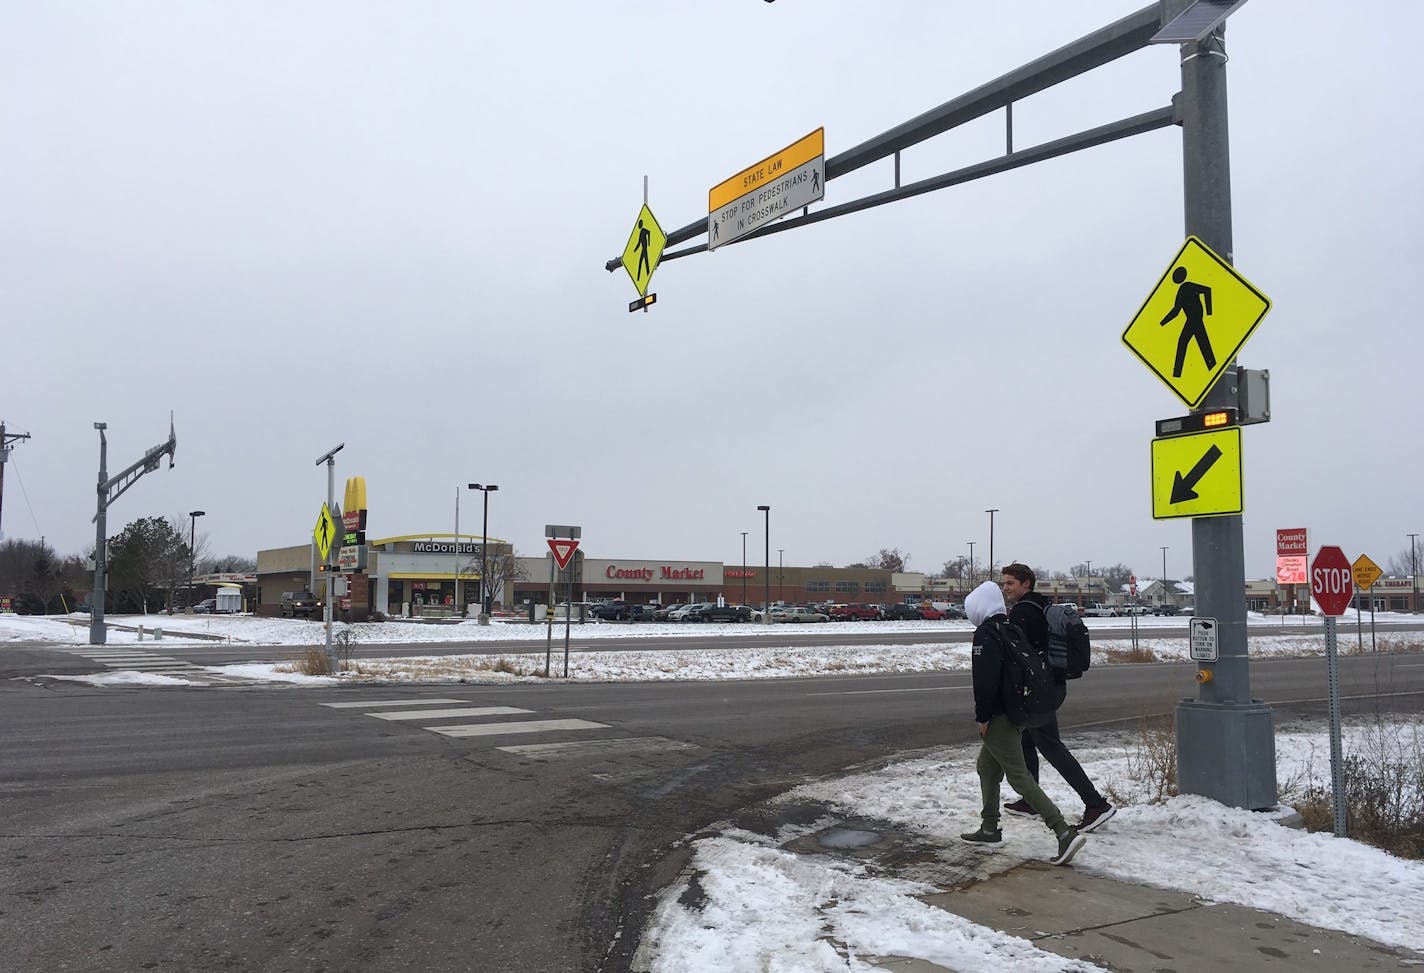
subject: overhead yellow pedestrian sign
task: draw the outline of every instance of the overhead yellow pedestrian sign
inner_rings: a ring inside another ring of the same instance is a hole
[[[1271,308],[1271,301],[1197,237],[1189,237],[1123,334],[1122,342],[1190,408],[1197,407]]]
[[[1382,569],[1366,555],[1361,554],[1352,564],[1352,573],[1355,587],[1362,591],[1368,591],[1383,574]]]
[[[1243,509],[1243,488],[1241,430],[1239,426],[1203,433],[1154,439],[1151,444],[1152,498],[1154,519],[1217,516],[1240,514]]]
[[[326,561],[337,534],[335,523],[327,504],[323,503],[313,530],[313,537],[322,561]]]
[[[667,241],[666,236],[646,203],[642,207],[622,256],[622,264],[629,274],[640,295],[646,296],[651,277],[657,266]]]

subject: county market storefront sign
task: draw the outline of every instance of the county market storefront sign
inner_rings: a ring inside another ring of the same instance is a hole
[[[678,567],[670,565],[660,565],[640,567],[627,567],[616,564],[610,564],[605,568],[604,575],[608,580],[648,583],[668,581],[707,581],[706,568]]]

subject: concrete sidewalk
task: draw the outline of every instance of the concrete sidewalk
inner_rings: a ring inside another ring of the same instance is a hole
[[[959,890],[923,896],[921,900],[979,924],[1029,940],[1043,950],[1121,973],[1215,973],[1262,970],[1375,971],[1424,968],[1424,955],[1333,931],[1311,927],[1277,915],[1231,904],[1212,904],[1185,893],[1124,883],[1030,860]],[[875,961],[880,968],[897,973],[942,973],[950,968],[912,958],[882,956]],[[1400,917],[1403,922],[1418,921],[1417,917]]]

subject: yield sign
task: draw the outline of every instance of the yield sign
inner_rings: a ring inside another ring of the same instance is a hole
[[[1362,554],[1352,563],[1352,573],[1355,586],[1362,591],[1368,591],[1383,574],[1382,569],[1366,555]]]
[[[1270,309],[1271,301],[1224,260],[1196,237],[1189,237],[1123,334],[1121,341],[1189,407],[1196,409]]]
[[[550,538],[547,542],[556,563],[560,570],[566,569],[579,545],[579,541],[575,539],[556,539]]]

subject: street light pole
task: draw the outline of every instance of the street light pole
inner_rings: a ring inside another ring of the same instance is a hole
[[[748,531],[741,531],[742,543],[742,588],[743,588],[741,604],[746,605],[747,585],[746,552],[746,546]]]
[[[783,559],[784,549],[778,549],[778,600],[784,600],[784,590],[783,592],[784,578],[783,574],[784,568]]]
[[[769,611],[770,605],[769,542],[769,505],[758,505],[757,509],[765,514],[765,544],[764,569],[766,576],[764,583],[764,600],[763,611]]]
[[[328,550],[324,605],[325,651],[332,672],[336,671],[336,658],[332,647],[333,609],[333,599],[335,591],[335,573],[330,569],[335,563],[329,555],[335,551],[334,547]],[[334,507],[334,456],[345,447],[344,441],[316,459],[315,466],[327,465],[327,502],[326,507],[329,512]]]
[[[1167,567],[1167,556],[1168,546],[1161,546],[1163,561],[1162,575],[1161,582],[1161,603],[1165,605],[1166,601]]]
[[[455,513],[454,569],[454,608],[460,617],[465,615],[461,599],[461,587],[460,582],[462,573],[459,548],[460,540],[459,518],[460,510],[460,494],[457,486],[456,494]]]
[[[483,625],[488,624],[491,605],[489,595],[489,588],[487,580],[488,528],[488,513],[489,493],[498,491],[499,487],[493,484],[483,485],[476,483],[471,483],[468,488],[475,490],[480,490],[484,494],[481,557],[482,562],[481,571],[481,611],[478,622]]]
[[[992,576],[994,568],[994,515],[998,512],[999,508],[990,508],[985,511],[989,514],[989,559],[986,568],[986,578],[992,580]]]
[[[190,511],[190,566],[188,576],[186,606],[191,612],[194,575],[195,543],[195,524],[196,518],[206,515],[204,510]]]
[[[1407,534],[1411,539],[1411,574],[1413,594],[1411,607],[1414,612],[1420,611],[1419,600],[1418,573],[1416,555],[1416,540],[1418,532]]]
[[[969,585],[973,586],[975,574],[974,571],[974,549],[976,541],[968,541],[969,551]]]

